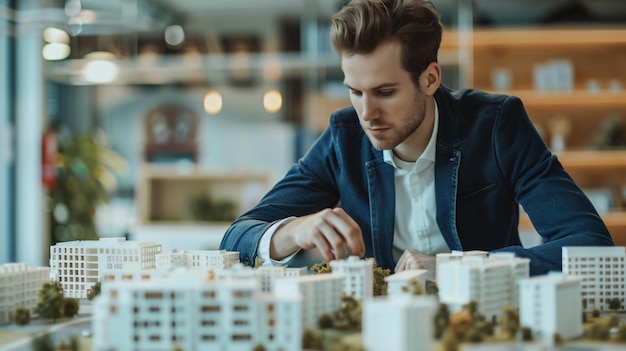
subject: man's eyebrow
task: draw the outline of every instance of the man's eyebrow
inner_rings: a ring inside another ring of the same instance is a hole
[[[383,83],[368,89],[371,90],[375,90],[387,88],[390,88],[398,85],[398,83]],[[353,90],[357,90],[359,89],[355,89],[345,82],[343,84],[349,89]]]

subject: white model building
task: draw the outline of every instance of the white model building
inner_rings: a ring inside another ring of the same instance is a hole
[[[297,267],[275,266],[263,266],[256,268],[255,272],[261,276],[261,287],[262,291],[268,292],[272,292],[273,290],[274,281],[279,278],[286,278],[307,275],[307,267]]]
[[[333,260],[329,262],[332,269],[332,274],[338,274],[342,275],[344,279],[343,284],[343,291],[345,295],[353,297],[358,300],[364,300],[373,296],[373,261],[367,259],[363,260],[356,256],[350,256],[344,260]]]
[[[229,269],[234,265],[240,263],[239,252],[220,250],[181,250],[174,249],[167,253],[161,253],[156,256],[156,269],[169,269],[175,267],[185,267],[194,270],[219,269]]]
[[[520,325],[531,329],[535,337],[551,341],[557,333],[566,340],[580,336],[583,332],[581,296],[581,277],[568,276],[558,272],[550,272],[549,274],[520,280],[519,285],[519,309],[520,313],[519,318]]]
[[[65,297],[78,298],[86,298],[92,286],[98,282],[102,274],[108,271],[134,271],[156,269],[156,255],[161,254],[161,245],[151,242],[126,241],[124,237],[118,238],[102,238],[97,241],[75,241],[58,243],[50,247],[50,271],[49,280],[58,281],[63,287]]]
[[[504,307],[518,307],[518,293],[517,280],[529,277],[529,258],[517,258],[511,253],[493,253],[489,257],[479,256],[465,256],[458,260],[451,260],[437,267],[437,274],[440,279],[438,283],[440,301],[447,304],[451,311],[459,311],[464,305],[473,301],[477,303],[479,311],[488,319],[499,317]]]
[[[625,247],[562,247],[562,268],[563,274],[577,276],[582,279],[582,306],[585,311],[591,311],[595,309],[602,311],[608,309],[610,301],[615,298],[619,298],[624,307],[626,290],[625,284],[626,272],[625,266],[626,256],[626,252]]]
[[[116,282],[103,285],[103,291],[94,304],[93,331],[93,349],[111,351],[133,350],[142,351],[170,351],[178,347],[184,350],[250,350],[261,344],[267,350],[301,350],[302,322],[300,296],[282,292],[281,295],[262,293],[258,278],[245,279],[240,273],[230,276],[224,270],[222,276],[208,279],[204,272],[183,270],[175,270],[151,281]]]
[[[391,297],[406,295],[413,295],[414,284],[418,284],[422,290],[422,293],[425,294],[425,276],[428,270],[418,269],[416,270],[407,270],[390,275],[384,278],[387,284],[387,295]]]
[[[464,257],[469,256],[476,256],[487,257],[489,253],[488,251],[477,250],[463,251],[453,250],[449,253],[440,253],[436,254],[436,268],[450,261],[460,260]],[[438,284],[440,280],[439,275],[439,271],[437,270],[436,282]]]
[[[38,302],[38,296],[43,284],[49,282],[49,267],[31,267],[22,263],[7,263],[0,266],[0,323],[6,323],[10,322],[10,317],[17,307],[28,309],[33,315]]]
[[[280,294],[299,295],[302,299],[301,308],[303,328],[317,328],[317,322],[320,316],[327,314],[331,315],[341,306],[342,288],[344,276],[337,274],[315,274],[288,278],[278,279],[274,282],[275,291],[282,293]]]
[[[385,351],[389,350],[400,351],[425,350],[433,350],[433,319],[438,303],[436,297],[429,295],[412,296],[408,295],[375,297],[364,301],[363,310],[362,327],[363,347],[369,351]]]

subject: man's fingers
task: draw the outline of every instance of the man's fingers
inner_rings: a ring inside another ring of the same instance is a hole
[[[348,249],[350,255],[353,255],[363,257],[365,253],[365,245],[363,239],[361,230],[357,223],[341,208],[336,208],[332,210],[333,215],[327,217],[329,222],[343,238],[344,244]],[[341,252],[342,259],[345,256],[342,247]]]

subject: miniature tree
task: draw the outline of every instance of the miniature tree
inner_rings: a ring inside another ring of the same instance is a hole
[[[474,327],[474,322],[472,318],[470,313],[462,310],[454,313],[450,315],[450,319],[447,327],[447,331],[454,333],[457,340],[465,340],[467,333],[470,329]]]
[[[100,295],[101,291],[101,282],[97,282],[97,283],[93,285],[87,295],[88,300],[93,300],[96,296]]]
[[[463,306],[463,310],[467,311],[471,316],[475,326],[476,330],[480,335],[481,338],[487,335],[493,335],[494,329],[494,325],[491,321],[487,321],[485,316],[479,312],[478,305],[476,301],[473,300]]]
[[[50,334],[48,333],[42,333],[44,334],[37,335],[32,339],[31,344],[31,349],[34,351],[54,351],[54,349]]]
[[[78,351],[80,350],[78,338],[75,336],[71,336],[69,342],[63,341],[59,344],[59,346],[54,350],[57,351]]]
[[[624,324],[619,326],[615,335],[616,340],[622,342],[626,342],[626,324]]]
[[[442,351],[458,351],[459,349],[459,341],[456,336],[454,332],[447,330],[446,330],[443,335],[442,337],[441,346]]]
[[[39,300],[35,310],[39,317],[46,319],[47,318],[51,319],[53,322],[57,319],[63,316],[64,298],[63,293],[63,289],[59,282],[51,282],[47,283],[44,283],[39,293]]]
[[[421,295],[423,294],[423,290],[421,284],[418,282],[420,281],[411,281],[410,286],[411,284],[412,290],[412,295]]]
[[[19,308],[16,308],[11,316],[11,319],[12,323],[18,326],[22,326],[27,325],[30,323],[31,316],[30,315],[30,310],[22,307],[17,307]]]
[[[63,308],[63,314],[64,316],[69,318],[73,317],[78,314],[79,309],[80,305],[79,304],[79,300],[74,298],[66,298],[64,299]]]
[[[263,259],[261,257],[257,256],[255,257],[254,268],[258,268],[262,266],[263,264]]]
[[[302,349],[322,350],[324,347],[322,337],[317,333],[315,331],[308,328],[304,328],[302,336]]]
[[[528,327],[521,327],[517,332],[520,337],[522,341],[532,341],[533,339],[532,330]]]
[[[377,266],[376,262],[374,258],[367,258],[373,261],[373,296],[382,296],[387,295],[387,284],[384,278],[391,274],[391,269],[384,269],[378,266]]]
[[[262,344],[258,344],[251,350],[254,351],[266,351],[266,349]]]
[[[329,264],[328,261],[322,261],[322,262],[314,264],[311,268],[311,270],[313,274],[319,274],[332,273],[332,268]]]
[[[447,305],[448,304],[440,303],[434,317],[434,324],[435,338],[440,339],[443,335],[446,328],[449,322],[450,316],[450,312]]]
[[[342,330],[360,330],[361,326],[362,310],[360,302],[353,297],[344,295],[342,299],[340,308],[334,312],[334,328]]]
[[[599,318],[600,316],[600,311],[598,309],[594,309],[592,312],[592,317],[595,318]]]
[[[610,300],[608,304],[608,308],[615,311],[622,309],[622,302],[620,298],[615,297]]]
[[[553,341],[554,345],[558,346],[562,346],[564,343],[564,342],[563,338],[561,334],[557,332],[558,333],[554,333],[553,337]]]
[[[594,321],[586,333],[589,338],[593,340],[608,340],[610,333],[610,328],[607,320],[599,319]]]
[[[328,314],[322,314],[318,319],[317,324],[319,329],[332,329],[334,326],[334,321],[332,316]]]
[[[620,322],[620,318],[618,314],[614,312],[615,313],[611,313],[608,318],[608,324],[609,328],[614,328],[619,326]]]
[[[509,307],[508,306],[503,308],[502,317],[500,321],[500,326],[501,330],[509,335],[509,337],[514,337],[516,332],[519,328],[519,310],[515,308]]]

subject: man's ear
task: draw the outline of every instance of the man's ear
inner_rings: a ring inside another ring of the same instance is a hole
[[[426,95],[432,96],[439,87],[441,83],[441,68],[437,62],[431,62],[427,67],[422,74],[422,88]]]

